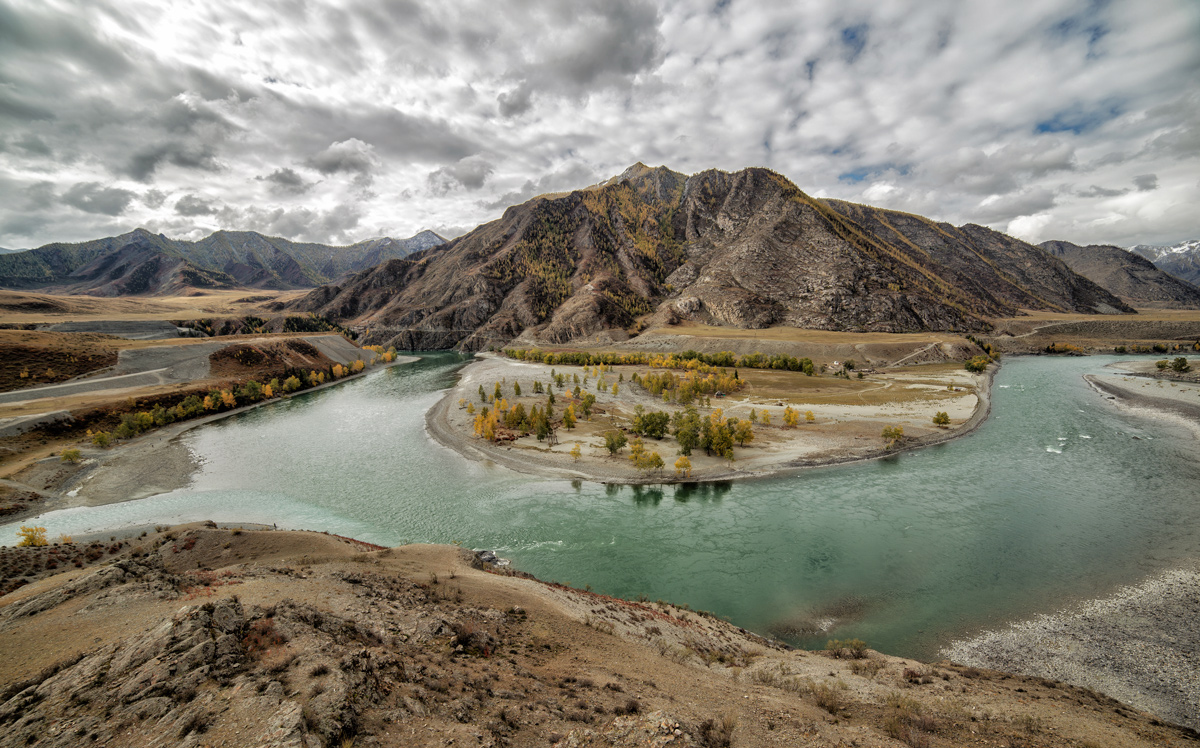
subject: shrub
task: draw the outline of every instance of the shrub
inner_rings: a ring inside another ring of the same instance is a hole
[[[859,660],[867,657],[867,647],[865,641],[858,639],[852,639],[844,641],[834,639],[827,642],[826,649],[833,657],[841,659],[852,659]]]
[[[697,730],[700,745],[706,748],[729,748],[732,744],[732,734],[737,724],[737,717],[730,714],[724,714],[717,720],[707,719],[700,723]]]
[[[75,448],[69,448],[63,450],[60,456],[60,462],[78,463],[81,458],[81,453],[79,449]]]
[[[46,534],[46,528],[37,526],[21,526],[16,534],[21,538],[17,544],[18,547],[38,547],[48,545]]]
[[[1190,371],[1191,368],[1187,359],[1183,357],[1176,357],[1169,366],[1176,372],[1183,373]]]
[[[92,434],[92,442],[94,446],[105,448],[111,445],[112,437],[108,432],[100,431]]]
[[[940,411],[935,413],[932,420],[935,425],[940,426],[947,426],[950,422],[950,418],[947,412],[943,411]]]
[[[984,355],[974,357],[966,362],[965,362],[964,366],[967,371],[973,373],[980,373],[986,370],[987,367],[991,360],[988,356]]]
[[[872,678],[883,668],[883,664],[875,660],[866,659],[862,660],[853,660],[850,664],[851,671],[856,675],[868,678]]]
[[[841,683],[832,686],[823,683],[812,685],[811,690],[816,705],[831,714],[837,714],[844,707],[841,691]]]
[[[256,652],[266,650],[284,643],[288,640],[274,628],[274,618],[269,617],[256,620],[251,626],[243,642],[248,653],[252,654]]]
[[[923,714],[920,702],[893,692],[887,698],[887,704],[893,711],[885,721],[884,730],[889,736],[906,744],[912,748],[923,748],[930,745],[928,734],[938,727],[932,717]]]

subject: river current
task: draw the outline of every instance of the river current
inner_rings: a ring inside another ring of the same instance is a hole
[[[1106,593],[1188,558],[1200,557],[1200,469],[1194,437],[1164,422],[1124,415],[1081,379],[1114,358],[1008,358],[994,380],[992,416],[973,434],[945,444],[876,461],[809,470],[794,476],[734,483],[632,488],[538,478],[468,460],[428,439],[423,417],[469,358],[437,353],[333,388],[275,403],[192,430],[182,437],[203,464],[190,487],[148,499],[48,513],[37,520],[53,538],[132,526],[209,519],[328,531],[388,546],[409,542],[450,543],[492,550],[538,577],[628,598],[644,595],[714,612],[748,629],[785,636],[794,643],[819,647],[829,638],[864,638],[872,648],[904,656],[930,658],[948,640]],[[13,537],[17,525],[4,525],[0,537]]]

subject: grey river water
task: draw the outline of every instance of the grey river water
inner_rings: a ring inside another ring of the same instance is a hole
[[[183,439],[205,463],[189,488],[138,501],[49,513],[37,520],[54,536],[138,525],[208,519],[330,531],[385,545],[424,541],[493,549],[535,576],[624,597],[648,596],[711,611],[757,632],[833,627],[792,642],[817,647],[828,638],[863,638],[874,648],[905,656],[931,658],[948,639],[1097,596],[1200,553],[1200,477],[1195,439],[1165,424],[1119,414],[1081,379],[1114,358],[1022,358],[1006,360],[994,383],[992,416],[975,434],[938,446],[878,461],[810,470],[796,476],[728,484],[634,489],[537,478],[466,460],[426,437],[423,416],[467,359],[450,354],[437,354],[333,388],[280,402],[192,430]]]

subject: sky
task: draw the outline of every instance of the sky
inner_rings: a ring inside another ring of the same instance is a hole
[[[1169,243],[1200,237],[1200,6],[1196,0],[761,0],[131,0],[0,0],[0,247],[22,248],[115,235],[141,226],[174,238],[199,238],[217,229],[253,230],[290,239],[342,244],[379,236],[407,237],[427,228],[454,237],[538,194],[581,188],[608,179],[638,161],[687,173],[761,166],[779,171],[808,193],[912,212],[956,224],[979,223],[1033,242],[1059,238],[1081,244]]]

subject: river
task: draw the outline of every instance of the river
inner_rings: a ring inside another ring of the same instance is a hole
[[[54,537],[140,525],[209,519],[328,531],[384,545],[412,542],[450,543],[493,550],[539,577],[628,598],[644,595],[707,610],[760,633],[784,632],[802,646],[822,646],[827,638],[864,638],[872,648],[904,656],[930,658],[947,640],[1102,594],[1200,553],[1200,475],[1194,438],[1169,425],[1120,414],[1082,380],[1113,357],[1007,359],[994,382],[992,415],[975,434],[942,445],[871,462],[810,470],[796,476],[729,484],[630,488],[536,478],[464,459],[426,437],[423,417],[468,358],[436,353],[334,388],[272,404],[192,430],[182,438],[204,464],[190,487],[149,499],[48,513],[37,520]],[[12,537],[17,526],[4,525],[0,537]]]

